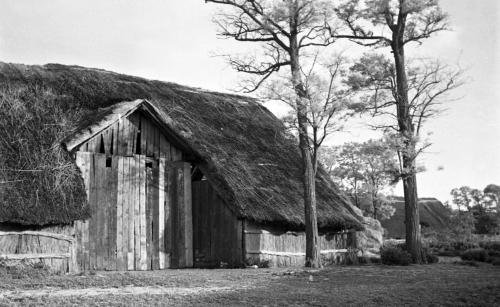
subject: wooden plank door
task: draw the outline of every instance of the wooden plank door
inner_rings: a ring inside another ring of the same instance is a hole
[[[193,261],[191,191],[191,172],[189,163],[179,162],[169,162],[165,159],[150,159],[143,155],[125,156],[108,156],[104,154],[77,152],[76,159],[84,180],[91,210],[91,217],[86,221],[78,222],[75,228],[78,243],[77,256],[79,267],[83,270],[146,270],[170,268],[193,267]]]
[[[193,266],[193,234],[191,186],[191,168],[189,163],[183,162],[167,162],[165,169],[165,219],[164,242],[165,248],[166,266],[173,268],[184,268]]]

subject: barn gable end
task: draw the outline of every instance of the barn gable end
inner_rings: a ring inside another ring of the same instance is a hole
[[[94,122],[84,126],[62,142],[73,153],[83,176],[91,212],[91,219],[76,222],[77,261],[81,269],[114,270],[140,270],[161,269],[173,267],[191,267],[193,262],[192,243],[191,198],[191,164],[182,159],[190,156],[190,150],[170,133],[162,121],[161,115],[147,100],[138,100],[130,102],[124,102],[100,111]]]

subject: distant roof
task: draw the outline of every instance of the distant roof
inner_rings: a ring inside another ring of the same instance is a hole
[[[301,170],[300,155],[294,138],[287,133],[281,121],[254,99],[248,97],[214,92],[168,83],[119,74],[102,70],[55,64],[32,66],[17,64],[0,63],[0,85],[45,87],[65,99],[68,108],[82,111],[82,120],[68,131],[68,135],[76,135],[83,124],[95,124],[96,117],[131,102],[145,99],[156,109],[161,111],[164,125],[171,130],[173,136],[182,140],[195,154],[199,166],[231,209],[240,217],[264,224],[279,224],[291,228],[304,228],[304,211],[302,197]],[[317,180],[318,226],[325,229],[361,228],[360,217],[353,210],[348,201],[333,184],[324,171],[320,169]],[[70,139],[66,139],[66,145],[71,149]],[[0,217],[4,222],[8,217]]]
[[[447,225],[449,220],[449,211],[442,203],[442,202],[435,198],[419,198],[419,204],[420,224],[424,227],[429,227],[437,231],[444,229]],[[381,221],[382,227],[387,230],[387,237],[392,238],[398,238],[405,239],[405,226],[404,222],[405,220],[404,199],[401,197],[395,197],[393,205],[395,209],[395,212],[393,216],[387,220]]]

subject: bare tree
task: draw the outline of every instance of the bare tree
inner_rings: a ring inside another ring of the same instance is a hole
[[[307,49],[312,51],[329,45],[333,42],[326,25],[333,14],[329,1],[298,0],[282,1],[260,0],[205,0],[209,2],[223,5],[230,10],[217,16],[216,21],[220,29],[219,36],[235,39],[236,41],[252,43],[259,48],[256,55],[250,56],[248,52],[243,58],[233,55],[228,56],[229,63],[236,71],[245,73],[255,77],[242,88],[248,92],[258,90],[264,82],[284,68],[289,68],[286,79],[293,92],[286,100],[295,112],[296,125],[298,129],[299,145],[302,158],[306,237],[306,266],[320,267],[320,252],[318,246],[318,230],[317,226],[315,181],[317,165],[317,150],[331,128],[331,120],[335,112],[333,94],[322,98],[324,110],[313,108],[319,100],[312,91],[312,76],[304,66]],[[283,99],[283,92],[275,92],[277,98]],[[316,67],[312,59],[313,64],[309,67]]]
[[[431,78],[443,75],[430,71],[424,72],[420,75],[416,74],[414,80],[410,79],[405,54],[405,48],[408,43],[415,43],[422,44],[423,40],[438,32],[448,29],[447,15],[442,12],[436,0],[341,0],[336,7],[336,11],[344,26],[343,34],[337,28],[332,28],[331,35],[335,38],[345,38],[364,46],[390,47],[393,57],[392,63],[382,63],[385,67],[388,78],[380,84],[370,83],[377,90],[374,97],[379,102],[373,104],[373,110],[379,113],[385,112],[387,116],[392,116],[397,124],[389,127],[395,127],[403,144],[401,155],[403,170],[402,175],[405,203],[406,245],[413,258],[414,262],[419,263],[423,261],[421,249],[415,158],[417,154],[416,143],[422,124],[429,118],[436,115],[433,111],[436,102],[443,94],[456,87],[457,78],[451,78],[449,84],[440,91],[433,91],[431,95],[431,88],[443,85],[441,80]],[[409,95],[410,90],[419,93],[410,99]],[[384,91],[385,97],[380,98],[380,91]],[[388,113],[386,107],[394,107]],[[433,67],[440,72],[440,66]]]

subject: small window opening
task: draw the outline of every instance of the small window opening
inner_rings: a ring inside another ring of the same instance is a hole
[[[100,138],[99,154],[100,153],[105,153],[105,149],[103,136],[101,133]]]
[[[151,162],[146,162],[146,167],[148,168],[152,168],[153,167],[153,163]]]
[[[136,154],[140,155],[141,153],[141,136],[140,127],[136,135],[136,149],[135,154]]]
[[[113,155],[113,151],[114,135],[114,129],[111,130],[111,134],[110,139],[111,137],[110,144],[110,154]]]
[[[107,157],[106,160],[106,167],[109,168],[112,166],[112,159],[111,157]]]

